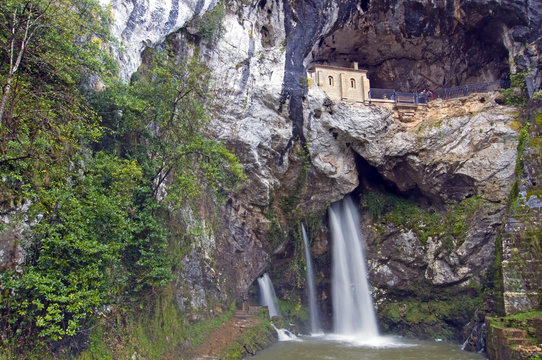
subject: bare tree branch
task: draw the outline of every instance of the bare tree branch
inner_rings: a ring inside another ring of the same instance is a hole
[[[6,105],[11,92],[13,77],[19,68],[25,51],[35,32],[40,27],[39,22],[46,12],[50,4],[40,13],[33,19],[32,17],[34,13],[33,2],[29,2],[25,8],[28,12],[25,21],[24,30],[17,54],[15,49],[19,30],[18,21],[18,9],[14,8],[11,29],[11,37],[9,53],[9,69],[7,74],[0,104],[0,125],[2,124]]]

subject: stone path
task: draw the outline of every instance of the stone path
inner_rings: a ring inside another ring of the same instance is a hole
[[[227,322],[223,324],[219,328],[212,331],[206,341],[196,348],[194,360],[218,360],[221,353],[225,349],[246,332],[259,324],[262,320],[246,312],[240,311],[236,311],[233,317]]]

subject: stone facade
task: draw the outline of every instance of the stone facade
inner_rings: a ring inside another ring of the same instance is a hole
[[[334,100],[347,100],[364,103],[369,101],[369,96],[370,84],[367,75],[367,70],[362,70],[358,69],[358,64],[354,62],[352,68],[348,68],[322,65],[315,65],[309,69],[309,77],[313,83],[321,87],[330,98]]]

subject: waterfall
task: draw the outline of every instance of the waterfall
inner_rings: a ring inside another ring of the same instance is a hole
[[[316,294],[314,280],[314,274],[313,272],[311,256],[308,238],[304,225],[302,223],[302,235],[304,243],[305,249],[306,270],[306,274],[308,291],[310,318],[311,334],[322,333],[321,329],[316,298]]]
[[[258,282],[262,299],[261,300],[263,306],[267,306],[269,312],[270,318],[281,315],[278,308],[276,295],[269,275],[266,272],[262,277],[258,278]],[[296,335],[285,329],[276,328],[274,324],[272,323],[273,328],[277,331],[279,341],[300,341]]]
[[[258,282],[260,290],[261,298],[262,305],[268,307],[270,318],[272,318],[275,316],[280,316],[280,314],[277,303],[276,296],[271,280],[266,272],[262,277],[258,278]]]
[[[332,242],[332,285],[334,328],[335,334],[354,336],[361,339],[377,338],[379,335],[369,287],[363,250],[358,211],[351,198],[347,197],[342,201],[334,203],[329,209],[329,220]]]

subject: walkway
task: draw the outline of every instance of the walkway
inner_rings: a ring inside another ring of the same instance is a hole
[[[233,344],[236,340],[241,338],[246,333],[257,326],[263,321],[255,315],[256,311],[247,311],[237,310],[232,318],[210,333],[207,339],[195,349],[195,355],[191,360],[219,360],[223,351]]]
[[[475,93],[479,93],[492,92],[509,86],[509,82],[504,80],[483,83],[464,85],[450,88],[446,88],[430,93],[423,92],[419,93],[405,92],[399,92],[394,89],[385,89],[371,88],[369,92],[369,100],[376,102],[387,102],[408,105],[426,104],[432,100],[439,98],[444,100],[466,96]]]

